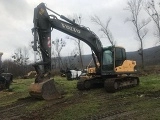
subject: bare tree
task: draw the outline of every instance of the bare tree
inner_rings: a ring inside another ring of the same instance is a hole
[[[12,59],[13,59],[15,64],[21,67],[18,68],[20,69],[22,68],[21,72],[22,74],[26,74],[27,70],[27,65],[29,61],[29,53],[27,48],[25,46],[24,48],[20,48],[16,49],[13,55],[12,54]]]
[[[107,22],[106,20],[106,24],[103,23],[98,16],[94,15],[96,16],[92,16],[91,19],[91,21],[95,23],[101,27],[100,30],[101,31],[104,33],[105,37],[107,37],[112,46],[115,45],[115,40],[114,42],[113,36],[110,30],[109,29],[109,25],[111,21],[111,18],[108,18]]]
[[[12,54],[12,58],[16,64],[21,65],[27,65],[29,58],[29,53],[26,47],[22,48],[20,48],[16,49],[13,55]]]
[[[144,68],[144,58],[143,45],[144,47],[143,42],[145,41],[143,41],[145,36],[147,35],[148,31],[149,30],[145,27],[149,24],[150,20],[151,19],[144,20],[146,19],[140,19],[140,12],[142,11],[143,5],[143,0],[129,0],[127,3],[127,7],[128,8],[124,9],[129,11],[131,15],[130,17],[125,20],[129,22],[130,22],[134,25],[136,36],[137,34],[137,39],[139,40],[140,44],[140,49],[138,50],[140,57],[141,55],[142,69]]]
[[[158,5],[157,3],[156,5],[154,0],[149,0],[146,5],[146,8],[145,9],[148,14],[152,19],[155,24],[157,29],[156,29],[154,34],[158,39],[158,44],[160,41],[160,14],[157,7],[158,7]]]
[[[26,73],[25,74],[24,68],[24,66],[17,65],[15,62],[10,59],[5,60],[3,62],[3,66],[4,72],[12,73],[14,77],[17,77],[22,76],[27,73],[28,72],[34,70],[33,66],[31,65],[27,65],[27,69]]]
[[[61,66],[64,67],[61,57],[60,53],[61,53],[62,48],[65,47],[66,43],[62,38],[61,39],[57,39],[54,41],[55,49],[57,53],[59,66],[59,70],[61,67]],[[60,64],[61,64],[62,65],[60,65]]]
[[[81,41],[78,39],[71,39],[74,40],[77,44],[78,48],[78,52],[80,60],[81,68],[83,69],[84,68],[82,56],[82,50]],[[73,17],[69,17],[71,18],[79,25],[81,25],[82,19],[82,15],[80,15],[74,14]]]

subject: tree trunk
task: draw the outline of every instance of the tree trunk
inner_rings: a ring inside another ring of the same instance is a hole
[[[82,70],[84,66],[83,67],[83,62],[81,50],[80,44],[80,40],[78,40],[78,45],[80,57],[81,65]]]

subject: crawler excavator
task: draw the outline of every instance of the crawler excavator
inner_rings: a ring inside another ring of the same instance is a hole
[[[31,84],[29,93],[32,97],[36,97],[46,99],[52,99],[60,97],[60,93],[57,90],[53,79],[50,79],[51,63],[51,33],[54,28],[62,32],[81,40],[90,46],[92,51],[92,55],[95,65],[96,71],[94,77],[87,79],[79,80],[77,83],[77,90],[84,90],[92,88],[94,85],[103,84],[106,91],[109,92],[115,92],[122,88],[133,86],[137,86],[139,83],[139,79],[136,75],[136,61],[126,59],[126,53],[124,47],[109,46],[111,47],[103,47],[101,42],[97,35],[88,28],[77,24],[73,21],[67,18],[66,17],[55,12],[49,8],[43,3],[40,3],[34,10],[34,20],[33,18],[34,28],[31,30],[34,34],[34,44],[33,48],[35,52],[40,49],[43,58],[42,62],[36,63],[34,66],[37,73],[37,76],[34,83]],[[49,16],[48,11],[54,13]],[[95,63],[99,62],[99,66]]]

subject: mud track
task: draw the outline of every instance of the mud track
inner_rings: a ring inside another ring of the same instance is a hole
[[[45,101],[45,104],[44,106],[37,107],[37,109],[35,110],[29,111],[25,109],[29,106],[35,105],[34,104],[34,103],[42,101],[44,101],[44,100],[37,99],[29,97],[23,98],[18,99],[17,101],[9,105],[3,106],[0,107],[0,120],[44,120],[46,116],[45,117],[44,110],[46,114],[46,112],[48,112],[52,111],[53,112],[57,112],[58,110],[68,106],[71,104],[78,103],[80,99],[75,99],[80,95],[76,95],[72,97],[67,99],[63,97],[63,98],[55,100],[47,101]]]
[[[0,115],[1,115],[0,119],[5,120],[14,120],[18,119],[24,114],[25,114],[24,108],[34,102],[36,101],[29,97],[27,98],[25,98],[19,99],[15,102],[9,105],[4,106],[0,107]]]
[[[160,95],[160,91],[153,92],[149,92],[144,95],[143,93],[139,93],[120,95],[109,94],[105,92],[103,90],[99,90],[93,95],[96,96],[94,100],[99,103],[100,103],[100,108],[99,112],[93,115],[87,115],[76,119],[79,120],[117,120],[121,119],[125,120],[130,119],[136,119],[141,118],[148,113],[152,112],[154,110],[160,111],[160,106],[157,106],[153,108],[147,108],[143,110],[139,110],[139,108],[133,107],[132,109],[132,105],[135,106],[141,104],[145,101],[151,101],[156,99],[159,100]],[[83,102],[84,99],[87,99],[87,95],[91,93],[91,91],[87,91],[83,92],[79,92],[75,93],[72,97],[66,98],[64,97],[60,99],[49,101],[45,101],[43,106],[37,106],[36,109],[32,110],[28,109],[28,107],[34,105],[34,103],[40,102],[40,100],[31,98],[32,97],[21,98],[9,105],[1,106],[0,109],[0,120],[40,120],[49,119],[54,120],[54,116],[57,112],[67,108],[68,106],[76,104]],[[133,100],[133,96],[137,98]]]

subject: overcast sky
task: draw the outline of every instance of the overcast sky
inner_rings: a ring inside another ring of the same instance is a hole
[[[123,9],[126,8],[128,0],[0,0],[0,52],[4,53],[2,60],[6,59],[10,59],[16,49],[20,47],[27,47],[31,51],[31,47],[29,47],[30,43],[33,39],[32,32],[31,34],[31,29],[33,26],[33,10],[39,3],[43,2],[47,4],[47,7],[60,14],[66,16],[72,16],[75,14],[82,15],[82,25],[88,27],[98,35],[102,42],[103,46],[111,46],[107,39],[101,38],[102,33],[99,31],[99,27],[90,21],[90,16],[97,15],[105,23],[110,16],[112,19],[109,26],[110,31],[111,31],[118,46],[123,46],[128,51],[137,51],[139,48],[139,42],[135,39],[135,35],[133,27],[131,23],[124,23],[125,19],[131,15]],[[73,41],[66,39],[67,35],[53,30],[52,35],[52,40],[59,38],[65,39],[66,43],[66,47],[62,51],[62,55],[69,55],[71,51],[76,47]],[[155,46],[156,37],[155,39],[152,35],[153,31],[150,31],[148,35],[145,40],[144,48],[147,48]],[[90,49],[87,45],[83,44],[83,54],[90,54]],[[152,24],[149,24],[150,29],[153,29]],[[33,57],[33,53],[34,52],[30,52],[30,56]]]

